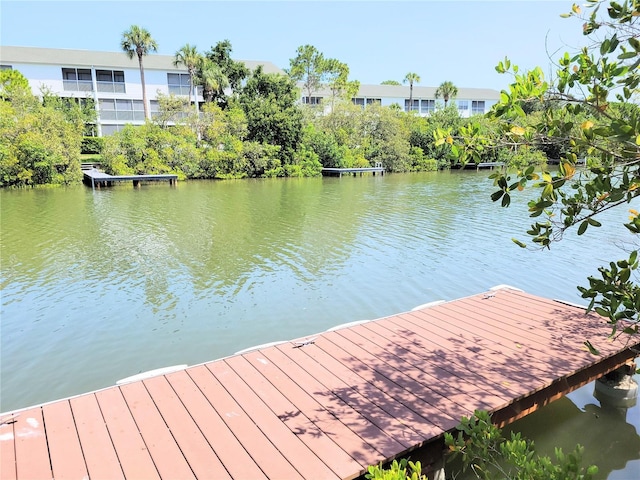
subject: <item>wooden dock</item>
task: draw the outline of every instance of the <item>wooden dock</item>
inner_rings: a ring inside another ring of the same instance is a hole
[[[462,166],[465,169],[476,169],[474,170],[486,169],[503,168],[506,164],[503,162],[481,162],[477,163],[473,162],[469,162]]]
[[[508,423],[634,359],[640,346],[639,337],[607,341],[610,329],[598,315],[585,315],[582,308],[504,287],[484,293],[330,331],[299,340],[273,345],[160,376],[4,414],[0,420],[0,479],[64,478],[265,479],[354,479],[363,473],[368,465],[396,458],[424,445],[440,445],[444,432],[454,429],[462,415],[470,416],[476,408],[491,411],[499,424]],[[590,355],[582,345],[587,339],[600,348],[601,356]]]
[[[359,173],[361,177],[365,173],[371,173],[375,176],[377,172],[381,175],[384,175],[385,169],[381,164],[377,164],[373,167],[351,168],[322,168],[322,174],[325,176],[337,176],[341,177],[344,175],[350,175],[355,176]]]
[[[94,188],[99,188],[103,186],[110,186],[117,182],[131,181],[135,187],[139,186],[141,182],[147,182],[168,181],[170,185],[175,185],[178,177],[176,174],[137,175],[122,175],[118,176],[110,175],[95,168],[91,168],[89,169],[83,169],[84,181],[87,185],[91,185]]]

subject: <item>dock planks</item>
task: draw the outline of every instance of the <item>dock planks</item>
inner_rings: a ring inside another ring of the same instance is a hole
[[[263,348],[178,371],[2,415],[0,430],[0,479],[71,478],[355,479],[370,465],[395,458],[436,440],[476,409],[490,410],[501,424],[508,423],[635,358],[640,339],[624,337],[608,342],[609,327],[596,315],[585,315],[581,308],[505,288],[319,334],[310,343],[289,342]],[[598,345],[603,356],[593,356],[582,347],[586,339]]]
[[[336,176],[341,177],[344,175],[350,175],[355,176],[359,173],[361,177],[365,173],[372,173],[375,177],[376,173],[378,173],[383,176],[385,172],[385,168],[379,165],[372,167],[348,168],[334,168],[330,167],[322,168],[321,175],[328,176]]]
[[[110,186],[115,182],[126,182],[131,181],[134,186],[139,186],[140,182],[149,182],[168,181],[170,185],[175,185],[179,176],[175,174],[154,174],[132,175],[111,175],[94,168],[82,169],[83,177],[83,181],[94,188],[104,186]]]

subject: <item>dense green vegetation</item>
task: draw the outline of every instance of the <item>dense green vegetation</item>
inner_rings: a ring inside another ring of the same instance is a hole
[[[27,80],[18,72],[3,69],[0,73],[0,94],[3,98],[0,102],[0,186],[24,186],[40,184],[66,184],[81,181],[80,157],[84,128],[92,109],[87,110],[75,102],[64,100],[44,92],[42,99],[32,96]]]
[[[260,67],[253,72],[231,58],[231,44],[225,39],[201,54],[194,45],[186,44],[176,52],[174,64],[185,68],[190,74],[190,94],[188,98],[169,95],[159,97],[160,111],[150,119],[147,99],[143,100],[147,122],[141,127],[130,126],[111,136],[99,139],[79,136],[82,132],[90,132],[95,120],[92,101],[80,104],[45,93],[40,98],[31,94],[26,80],[18,71],[2,71],[0,97],[6,120],[0,126],[0,186],[72,183],[80,180],[80,154],[100,154],[105,170],[111,174],[176,173],[181,179],[289,176],[318,176],[322,167],[367,167],[380,163],[390,172],[424,171],[455,167],[459,162],[446,146],[437,145],[436,131],[445,131],[456,138],[472,120],[460,117],[455,106],[445,106],[458,90],[451,82],[443,82],[437,92],[444,101],[436,112],[426,118],[397,108],[377,105],[355,106],[351,100],[359,88],[359,82],[349,79],[349,67],[336,59],[327,58],[312,45],[298,47],[286,75],[266,74]],[[122,35],[121,47],[128,56],[138,58],[141,78],[144,82],[143,57],[158,49],[149,31],[134,25]],[[26,130],[22,122],[32,122],[35,112],[55,117],[57,121],[47,121],[46,133],[29,128],[28,142],[20,132]],[[542,144],[532,147],[531,154],[521,149],[512,160],[518,164],[546,161]],[[508,161],[512,152],[506,147],[488,150],[477,156],[477,161]],[[320,104],[300,103],[300,96],[314,97],[320,89],[328,89],[332,94]],[[482,131],[497,137],[500,132],[489,122],[482,122]],[[192,101],[196,87],[202,88],[204,104],[198,105]],[[404,80],[412,87],[421,77],[410,72]]]
[[[638,105],[640,53],[640,0],[628,0],[622,3],[588,0],[585,13],[576,3],[566,16],[580,19],[587,45],[573,55],[566,53],[558,59],[558,69],[552,82],[546,81],[540,68],[521,73],[507,58],[498,64],[496,71],[513,75],[513,82],[487,117],[501,135],[489,138],[477,124],[471,123],[454,142],[451,132],[437,131],[438,144],[450,148],[452,154],[461,162],[478,158],[490,150],[499,150],[508,145],[514,153],[538,151],[561,158],[558,171],[543,170],[541,175],[522,161],[517,172],[497,172],[492,177],[498,189],[491,198],[508,207],[512,195],[531,186],[537,189],[528,206],[534,221],[527,233],[536,247],[548,248],[574,227],[578,236],[601,225],[600,214],[616,207],[626,208],[640,193],[640,109]],[[589,287],[579,287],[582,296],[590,302],[589,310],[594,309],[610,323],[613,335],[623,334],[638,335],[640,326],[640,288],[634,275],[640,265],[636,240],[629,249],[629,257],[599,268],[599,274],[588,279]],[[640,234],[640,213],[632,208],[622,230]],[[590,168],[578,169],[577,164],[584,159]],[[597,354],[597,348],[587,342],[587,347]],[[523,241],[514,240],[520,247],[527,247]]]

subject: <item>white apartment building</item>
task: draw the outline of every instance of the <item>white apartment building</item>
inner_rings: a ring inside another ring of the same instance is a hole
[[[145,120],[139,65],[137,56],[131,59],[123,52],[107,52],[80,50],[24,47],[0,46],[0,68],[11,68],[17,70],[27,78],[34,94],[39,96],[44,88],[62,97],[91,98],[95,101],[97,112],[97,125],[98,135],[109,135],[121,129],[126,123],[143,124]],[[152,117],[158,110],[157,97],[159,93],[189,96],[189,75],[184,67],[178,68],[173,65],[174,56],[151,54],[143,58],[146,88]],[[261,64],[265,73],[285,73],[271,62],[251,61],[242,61],[251,71]]]
[[[357,96],[352,99],[353,103],[364,107],[367,105],[377,103],[383,106],[390,106],[395,104],[405,111],[415,111],[422,116],[427,116],[444,106],[444,99],[435,97],[436,87],[419,86],[414,84],[412,95],[408,85],[361,85]],[[448,105],[455,105],[461,117],[468,117],[472,115],[486,113],[500,99],[500,92],[491,89],[473,88],[458,88],[458,93],[455,98],[448,99]],[[319,105],[324,101],[330,101],[331,91],[321,90],[309,99],[305,94],[302,98],[303,103]]]
[[[63,97],[94,99],[97,112],[97,132],[99,136],[111,134],[121,129],[126,123],[144,124],[144,109],[138,60],[136,56],[131,59],[123,52],[110,52],[30,47],[0,46],[0,68],[11,68],[19,71],[27,78],[34,94],[39,95],[44,89]],[[378,103],[384,106],[396,104],[406,111],[413,110],[426,117],[444,102],[435,98],[436,87],[413,86],[412,102],[409,101],[410,89],[409,85],[361,85],[358,95],[352,100],[355,104],[365,106],[372,103]],[[189,96],[189,77],[185,67],[178,68],[173,65],[174,57],[170,55],[149,54],[143,58],[146,88],[152,117],[158,110],[157,93]],[[450,104],[455,104],[463,117],[484,113],[499,100],[499,92],[490,89],[470,88],[459,88],[457,97],[449,100]],[[261,64],[265,73],[286,73],[271,62],[261,61],[242,61],[251,71]],[[332,95],[327,91],[320,91],[310,98],[302,94],[301,99],[302,103],[320,104],[323,98],[328,99]]]

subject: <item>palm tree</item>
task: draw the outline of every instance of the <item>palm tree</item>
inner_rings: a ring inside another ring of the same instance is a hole
[[[189,99],[193,95],[196,112],[196,114],[199,114],[198,102],[197,97],[197,92],[195,88],[194,77],[196,73],[196,70],[202,60],[201,54],[198,54],[196,46],[192,46],[187,43],[179,50],[175,54],[173,65],[176,67],[183,65],[186,67],[189,74],[190,87],[189,94]]]
[[[203,95],[206,101],[210,101],[222,98],[222,91],[229,86],[229,81],[218,64],[205,57],[200,64],[200,78],[203,88]]]
[[[437,88],[435,94],[435,98],[443,97],[444,101],[445,109],[447,105],[449,100],[449,99],[457,96],[458,90],[456,86],[450,81],[445,81]]]
[[[410,86],[409,106],[409,110],[410,112],[413,108],[413,86],[414,82],[419,83],[421,79],[420,80],[420,76],[416,73],[411,73],[411,72],[407,74],[403,80],[403,84],[408,82]]]
[[[156,42],[147,30],[136,25],[132,25],[129,30],[124,32],[122,36],[121,45],[122,50],[127,54],[131,60],[137,54],[139,65],[142,90],[145,118],[150,120],[150,115],[146,92],[143,62],[142,58],[150,52],[156,52],[158,47]]]

